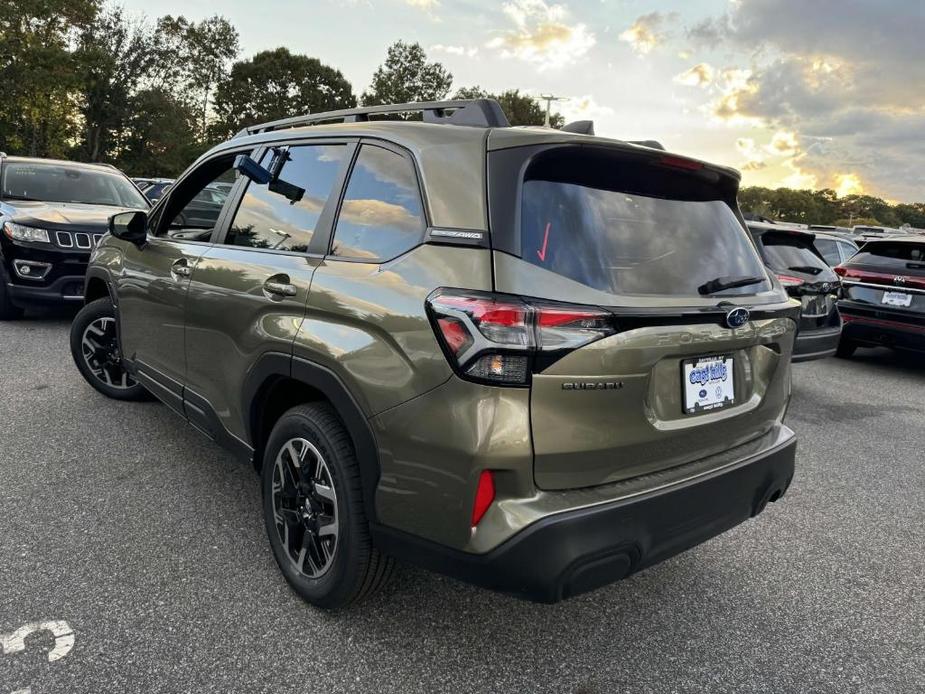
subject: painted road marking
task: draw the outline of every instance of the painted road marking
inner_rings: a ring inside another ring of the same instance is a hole
[[[55,662],[66,656],[74,646],[75,636],[71,628],[65,620],[51,620],[47,621],[29,623],[19,628],[11,634],[0,634],[0,651],[7,655],[25,651],[25,639],[31,635],[45,631],[49,631],[55,636],[55,644],[47,657],[49,662]],[[20,692],[28,692],[28,690],[20,690]]]

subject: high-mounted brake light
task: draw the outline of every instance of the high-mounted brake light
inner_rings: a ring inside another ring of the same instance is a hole
[[[698,170],[703,169],[704,165],[700,162],[680,157],[672,156],[665,156],[658,160],[660,164],[674,168],[688,170]]]
[[[804,284],[804,280],[799,278],[784,274],[779,274],[778,272],[777,277],[781,284],[785,287],[793,287],[800,286]]]
[[[495,497],[495,489],[492,470],[483,470],[480,475],[473,504],[471,523],[472,528],[477,526],[493,502]]]
[[[540,355],[557,356],[617,332],[615,316],[606,310],[591,307],[556,304],[539,300],[482,292],[440,289],[428,298],[427,307],[437,334],[454,369],[465,379],[501,385],[526,385]]]

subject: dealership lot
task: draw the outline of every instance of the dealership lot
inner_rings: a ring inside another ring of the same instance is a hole
[[[0,326],[0,636],[35,622],[65,622],[73,634],[73,646],[49,663],[55,637],[50,631],[29,636],[23,650],[0,655],[0,694],[31,688],[32,694],[91,692],[369,691],[742,692],[756,691],[913,692],[925,689],[925,465],[925,368],[920,357],[899,358],[887,351],[861,351],[852,362],[831,359],[794,366],[794,396],[787,422],[800,436],[797,477],[786,499],[752,522],[623,582],[554,606],[525,603],[402,566],[383,594],[349,612],[329,615],[307,606],[291,592],[276,568],[265,539],[255,475],[156,403],[124,404],[99,397],[79,377],[67,351],[68,316],[41,316]]]

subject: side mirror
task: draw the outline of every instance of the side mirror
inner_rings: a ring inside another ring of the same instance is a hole
[[[117,214],[110,217],[109,222],[109,231],[111,235],[119,239],[127,241],[139,246],[145,243],[147,236],[147,231],[148,217],[146,212],[142,211],[130,211]]]

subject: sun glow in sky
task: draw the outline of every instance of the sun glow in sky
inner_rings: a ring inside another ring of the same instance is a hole
[[[672,3],[659,0],[312,0],[305,2],[226,0],[220,4],[203,0],[125,0],[127,9],[153,17],[170,13],[197,19],[219,12],[229,18],[240,31],[244,57],[279,45],[314,56],[344,72],[358,95],[366,88],[388,45],[399,39],[420,42],[431,60],[441,61],[454,75],[453,89],[476,85],[493,92],[515,87],[533,94],[550,93],[570,98],[557,104],[566,119],[593,118],[598,134],[625,139],[658,139],[670,149],[741,169],[745,185],[833,188],[841,195],[862,191],[900,201],[925,201],[925,0],[693,0]]]

